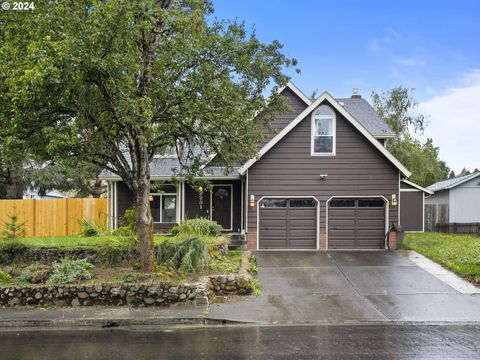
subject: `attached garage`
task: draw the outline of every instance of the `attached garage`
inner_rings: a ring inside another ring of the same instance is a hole
[[[318,225],[318,203],[316,199],[312,198],[264,198],[259,201],[258,212],[258,245],[259,249],[317,249]]]
[[[328,222],[327,249],[385,249],[386,221],[386,203],[384,198],[333,198],[327,202],[327,209],[328,213],[327,218]]]

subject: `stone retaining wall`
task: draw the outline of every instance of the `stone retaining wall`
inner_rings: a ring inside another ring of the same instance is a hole
[[[251,293],[250,277],[246,275],[214,275],[203,279],[197,283],[176,285],[169,283],[119,284],[94,284],[7,286],[0,286],[0,305],[5,306],[39,305],[76,306],[104,305],[159,306],[175,303],[189,303],[197,305],[208,305],[208,293],[215,295],[231,295],[236,294],[241,295]]]
[[[95,265],[106,264],[117,264],[128,265],[133,263],[139,259],[139,254],[135,251],[126,248],[110,249],[110,250],[85,247],[79,247],[70,249],[62,248],[16,248],[0,251],[0,265],[41,263],[39,264],[50,264],[57,262],[66,257],[73,259],[85,259],[89,262]],[[228,244],[219,243],[215,245],[215,250],[221,254],[228,254]]]

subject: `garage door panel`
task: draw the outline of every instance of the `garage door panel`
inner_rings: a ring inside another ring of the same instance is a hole
[[[377,200],[376,207],[367,207],[365,203],[374,203],[371,201],[363,201],[366,199],[349,199],[351,205],[355,204],[355,207],[329,207],[328,222],[328,247],[331,249],[383,249],[385,242],[385,207],[380,207]],[[358,205],[361,203],[364,207]]]
[[[296,207],[290,207],[290,201],[287,201],[287,207],[279,208],[261,208],[259,211],[259,248],[285,248],[316,249],[317,229],[317,207],[299,207],[298,199],[295,203]]]

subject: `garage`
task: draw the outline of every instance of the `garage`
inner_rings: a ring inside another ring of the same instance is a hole
[[[385,237],[386,215],[385,202],[383,198],[333,198],[328,203],[328,249],[385,249]]]
[[[264,198],[259,201],[258,212],[259,221],[258,238],[259,249],[317,249],[318,202],[312,198]]]

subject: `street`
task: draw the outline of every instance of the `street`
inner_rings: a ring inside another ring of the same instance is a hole
[[[88,328],[72,330],[66,329],[62,330],[36,329],[15,331],[15,329],[0,331],[0,354],[2,360],[14,360],[34,359],[38,360],[71,359],[217,359],[302,359],[313,358],[340,359],[344,358],[367,359],[385,358],[402,359],[480,359],[480,326],[476,325],[346,325],[324,326],[237,326],[230,326],[164,327],[146,328],[114,328],[110,329]]]

